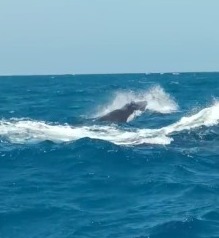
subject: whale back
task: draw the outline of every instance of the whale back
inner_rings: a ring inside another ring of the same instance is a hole
[[[123,107],[121,109],[117,109],[99,118],[100,121],[120,122],[127,122],[128,117],[135,111],[137,110],[144,111],[146,107],[146,102],[142,101],[138,102],[132,102],[127,104]]]

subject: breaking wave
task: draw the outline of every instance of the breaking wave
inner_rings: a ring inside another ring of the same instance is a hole
[[[137,93],[132,91],[124,92],[117,92],[114,97],[113,100],[106,105],[100,108],[96,114],[95,117],[99,117],[104,115],[117,109],[121,108],[127,104],[133,101],[146,101],[147,105],[145,110],[147,110],[159,113],[166,114],[174,112],[178,110],[179,106],[169,94],[165,92],[163,88],[159,86],[155,86],[146,91],[139,92]],[[134,113],[128,118],[128,122],[129,121],[133,120],[136,116],[140,116],[143,112],[139,111]]]
[[[57,125],[51,124],[41,121],[35,121],[26,119],[22,119],[0,120],[0,136],[8,140],[13,143],[35,143],[48,140],[56,143],[72,141],[87,137],[94,139],[98,139],[108,141],[120,145],[137,145],[146,143],[147,144],[170,144],[173,139],[170,135],[186,130],[190,130],[204,126],[208,127],[216,125],[219,123],[219,102],[215,102],[212,106],[206,108],[193,115],[181,118],[179,121],[168,126],[157,129],[127,129],[125,130],[120,128],[115,125],[105,126],[99,125],[76,127],[68,125]]]

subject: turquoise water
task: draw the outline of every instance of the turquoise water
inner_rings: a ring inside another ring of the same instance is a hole
[[[137,238],[156,237],[175,238],[181,237],[214,238],[219,237],[219,103],[219,73],[187,73],[185,74],[138,74],[116,75],[84,75],[0,77],[0,196],[0,237],[35,238],[99,237],[104,238],[112,237]],[[137,112],[129,117],[127,123],[117,124],[106,122],[99,122],[96,118],[121,107],[130,102],[142,100],[148,102],[145,112]]]

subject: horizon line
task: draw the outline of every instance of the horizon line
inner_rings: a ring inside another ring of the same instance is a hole
[[[144,75],[155,74],[180,74],[197,73],[219,73],[219,69],[218,71],[171,71],[163,72],[165,71],[155,72],[142,72],[134,73],[136,72],[130,73],[132,72],[126,73],[127,72],[119,73],[55,73],[37,74],[0,74],[0,77],[13,77],[26,76],[24,77],[33,76],[64,76],[68,75],[75,76],[80,76],[97,75],[126,75],[131,74],[138,75],[146,74]]]

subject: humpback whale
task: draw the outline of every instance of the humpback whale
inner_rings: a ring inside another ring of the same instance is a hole
[[[122,122],[127,122],[128,117],[135,111],[139,110],[140,111],[144,111],[146,107],[147,104],[146,101],[133,102],[132,100],[132,102],[127,104],[120,109],[115,110],[103,116],[98,118],[99,121],[105,121],[121,123]]]

